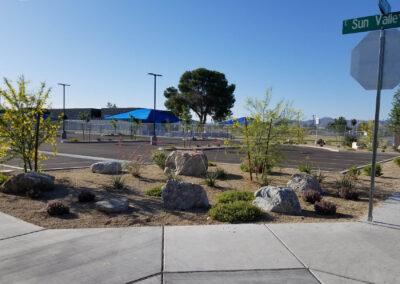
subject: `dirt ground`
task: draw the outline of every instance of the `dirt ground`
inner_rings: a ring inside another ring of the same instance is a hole
[[[106,227],[175,225],[215,224],[219,223],[208,218],[205,210],[188,211],[164,210],[161,197],[150,197],[145,195],[145,191],[156,185],[163,185],[166,181],[166,177],[161,169],[154,165],[144,166],[140,179],[126,173],[121,175],[125,182],[125,190],[108,190],[115,176],[96,174],[87,169],[56,171],[45,173],[56,176],[56,188],[53,192],[47,193],[43,198],[35,200],[22,196],[0,193],[0,211],[34,224],[48,228],[83,228]],[[370,178],[361,173],[356,187],[360,193],[360,200],[356,201],[342,199],[338,197],[336,183],[343,176],[338,173],[323,173],[326,177],[322,184],[323,198],[337,204],[337,214],[332,216],[322,216],[315,213],[312,205],[303,201],[299,198],[302,209],[302,215],[297,216],[268,212],[259,223],[308,222],[332,222],[355,221],[368,213],[368,195]],[[202,178],[185,177],[181,176],[179,178],[184,181],[200,184],[205,188],[211,204],[215,204],[215,197],[222,192],[230,189],[255,191],[260,188],[259,184],[250,181],[248,173],[243,174],[237,165],[218,165],[228,173],[228,177],[224,180],[218,180],[215,187],[206,186]],[[124,197],[130,201],[130,209],[123,214],[108,214],[96,211],[94,203],[77,203],[77,195],[84,189],[92,190],[96,195],[96,200]],[[392,162],[388,162],[383,165],[383,176],[376,179],[375,206],[400,189],[400,168]],[[45,212],[46,203],[53,200],[61,200],[70,207],[71,213],[61,217],[51,217]],[[292,174],[298,171],[293,169],[276,169],[270,177],[270,185],[284,186]],[[216,167],[209,167],[210,171],[215,171]]]

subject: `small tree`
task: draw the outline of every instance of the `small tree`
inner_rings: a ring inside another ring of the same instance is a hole
[[[88,127],[88,123],[89,123],[91,119],[90,114],[89,112],[80,112],[78,116],[78,119],[83,121],[83,123],[81,125],[82,130],[83,140],[85,140],[85,129],[89,128]],[[89,139],[90,141],[90,136]]]
[[[192,118],[189,108],[184,108],[184,109],[180,117],[180,118],[182,121],[183,127],[184,143],[184,147],[186,147],[186,137],[189,127],[190,129]]]
[[[369,123],[365,122],[360,123],[360,127],[361,131],[364,131],[367,135],[366,134],[366,138],[361,139],[369,146],[373,146],[372,145],[374,134],[374,121],[370,120],[367,122]]]
[[[239,128],[246,138],[246,143],[244,149],[246,153],[250,153],[251,165],[248,165],[256,172],[262,172],[262,183],[267,183],[267,177],[273,166],[280,162],[283,158],[280,152],[280,144],[290,135],[295,135],[291,128],[291,124],[295,115],[295,111],[289,104],[282,101],[273,108],[270,107],[270,95],[268,91],[263,101],[255,98],[246,100],[246,107],[250,114],[251,120],[243,127],[238,123],[234,124],[236,128]]]
[[[117,108],[116,104],[110,103],[112,102],[107,102],[107,108]]]
[[[130,117],[129,122],[131,123],[130,126],[130,137],[132,140],[134,136],[135,140],[136,140],[136,135],[138,130],[141,126],[141,120],[137,119],[130,114],[129,115]]]
[[[112,118],[110,121],[110,123],[114,129],[114,133],[115,135],[117,130],[118,124],[118,120],[116,118]]]
[[[400,90],[399,88],[395,94],[394,93],[392,104],[392,108],[389,114],[389,128],[392,133],[400,133]]]
[[[52,123],[49,115],[46,119],[46,107],[51,88],[46,89],[45,83],[41,83],[40,89],[36,92],[31,92],[26,89],[28,83],[22,75],[18,80],[16,89],[12,86],[12,82],[4,77],[4,83],[6,87],[4,90],[0,88],[0,93],[3,103],[0,109],[3,114],[0,117],[0,159],[4,162],[15,158],[22,159],[24,167],[24,172],[31,171],[39,171],[39,162],[48,158],[40,153],[39,148],[41,144],[48,143],[52,145],[54,150],[54,154],[56,154],[56,142],[55,138],[61,123],[62,114],[56,123]]]

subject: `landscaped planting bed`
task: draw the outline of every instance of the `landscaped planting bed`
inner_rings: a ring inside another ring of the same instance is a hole
[[[48,228],[78,228],[140,226],[173,225],[215,224],[222,223],[212,219],[207,213],[208,209],[198,209],[189,211],[169,210],[164,210],[161,196],[147,196],[146,192],[153,187],[165,184],[167,177],[160,168],[154,165],[147,165],[143,169],[139,178],[127,173],[121,175],[124,184],[123,189],[111,189],[116,176],[92,173],[89,169],[83,169],[45,172],[56,177],[56,189],[50,192],[45,192],[43,196],[38,199],[32,199],[24,195],[19,195],[0,193],[0,211],[34,224]],[[314,204],[302,200],[300,193],[296,193],[299,199],[302,210],[302,215],[289,215],[271,212],[262,215],[257,223],[310,222],[333,222],[354,221],[367,214],[368,206],[368,195],[370,178],[361,173],[355,187],[359,195],[359,200],[354,200],[339,198],[337,181],[341,180],[343,175],[338,173],[324,173],[326,177],[321,186],[323,200],[333,202],[337,207],[336,214],[330,215],[322,215],[315,213]],[[224,180],[217,179],[214,187],[206,186],[204,178],[178,176],[180,180],[199,184],[205,188],[210,205],[215,205],[217,196],[223,192],[231,190],[256,192],[261,186],[255,182],[250,182],[248,173],[242,173],[238,165],[217,165],[227,173]],[[376,178],[375,206],[386,199],[400,188],[400,168],[391,161],[382,165],[383,176]],[[96,201],[113,198],[127,198],[130,205],[129,209],[122,213],[104,213],[96,210],[94,202],[79,202],[78,197],[81,192],[86,190],[92,192],[96,195]],[[295,169],[275,169],[270,177],[270,185],[285,186],[291,175],[299,171]],[[55,201],[60,201],[69,207],[69,214],[50,216],[46,210],[46,204]],[[215,171],[217,167],[210,167],[208,171]]]

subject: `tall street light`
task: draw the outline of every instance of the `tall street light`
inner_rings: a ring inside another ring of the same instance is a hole
[[[59,83],[57,84],[63,86],[63,126],[62,139],[66,139],[67,137],[65,129],[65,115],[66,117],[65,110],[65,87],[67,86],[71,86],[68,84],[63,83]]]
[[[151,144],[153,145],[157,145],[156,128],[155,126],[156,122],[156,81],[157,77],[161,77],[162,76],[161,74],[149,73],[147,74],[150,75],[154,76],[154,100],[153,117],[153,136],[151,139]]]

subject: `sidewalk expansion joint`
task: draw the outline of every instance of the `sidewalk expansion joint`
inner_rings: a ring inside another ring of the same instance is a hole
[[[293,255],[299,262],[306,269],[320,284],[321,282],[316,276],[304,262],[292,251],[284,241],[280,239],[270,227],[266,224],[263,225],[275,236],[275,238]]]
[[[381,222],[375,221],[370,222],[361,220],[357,221],[357,222],[380,227],[383,227],[396,230],[400,230],[400,225],[393,224]]]
[[[215,273],[222,272],[220,273],[233,272],[249,272],[268,271],[278,271],[297,270],[307,270],[306,268],[302,268],[296,267],[298,268],[285,268],[265,269],[242,269],[222,270],[204,270],[184,271],[164,271],[163,274],[181,274],[200,273]]]
[[[42,229],[30,232],[17,235],[13,236],[0,239],[0,241],[6,240],[19,237],[26,235],[32,234],[40,232],[47,230],[49,229],[44,228]]]
[[[164,283],[164,278],[163,280],[164,273],[164,269],[165,253],[165,245],[164,234],[165,234],[164,230],[164,226],[162,226],[162,238],[161,243],[162,241],[161,256],[161,283]]]
[[[310,268],[311,269],[315,271],[316,271],[328,274],[342,278],[354,281],[356,281],[368,284],[375,284],[372,282],[368,282],[366,281],[353,278],[341,275],[326,271],[318,269]]]
[[[124,283],[127,284],[131,284],[140,282],[153,277],[157,276],[161,274],[161,278],[162,277],[162,273],[160,272],[144,277],[131,281]]]

